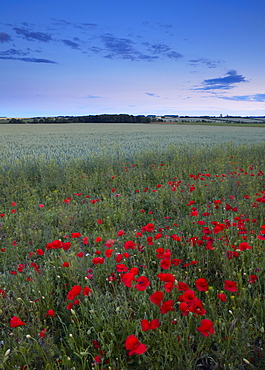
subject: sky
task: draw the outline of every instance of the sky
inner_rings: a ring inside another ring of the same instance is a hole
[[[259,0],[122,0],[79,0],[75,1],[61,0],[11,0],[1,2],[0,23],[0,117],[72,116],[102,114],[165,115],[216,115],[265,116],[265,0]]]

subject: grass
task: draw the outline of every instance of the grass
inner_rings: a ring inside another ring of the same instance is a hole
[[[170,144],[167,148],[151,147],[131,156],[121,151],[119,157],[102,154],[65,161],[63,165],[53,159],[38,158],[27,160],[23,157],[12,165],[3,163],[0,172],[0,246],[1,286],[0,331],[1,335],[0,369],[143,369],[262,369],[264,364],[264,206],[265,199],[264,180],[264,143],[243,145],[227,144],[200,146]]]

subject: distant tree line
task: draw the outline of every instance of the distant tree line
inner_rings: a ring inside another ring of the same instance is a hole
[[[47,124],[56,123],[150,123],[152,118],[140,115],[137,116],[125,114],[103,114],[101,115],[77,116],[70,116],[48,117],[37,117],[30,119],[22,119],[24,120],[14,118],[10,119],[7,123],[49,123]]]

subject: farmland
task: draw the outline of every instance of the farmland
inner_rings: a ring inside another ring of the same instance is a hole
[[[243,369],[263,369],[265,359],[264,348],[264,307],[265,191],[264,128],[123,124],[92,124],[40,125],[4,125],[0,126],[0,332],[0,369],[115,370]]]

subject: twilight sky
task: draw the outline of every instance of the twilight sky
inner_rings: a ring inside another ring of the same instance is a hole
[[[0,25],[0,116],[19,117],[102,114],[107,113],[147,114],[210,115],[265,115],[265,0],[259,0],[118,0],[81,0],[75,1],[63,0],[10,0],[1,2]]]

